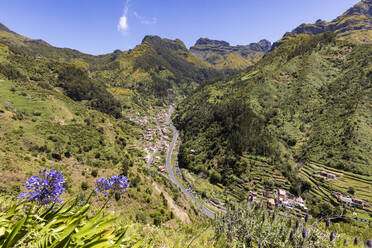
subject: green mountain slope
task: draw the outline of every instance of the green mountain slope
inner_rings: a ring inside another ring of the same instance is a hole
[[[371,44],[357,45],[337,39],[330,32],[322,35],[312,36],[301,35],[285,43],[267,55],[255,66],[226,80],[206,86],[179,106],[174,119],[184,141],[180,153],[181,165],[196,172],[202,171],[211,177],[215,170],[222,175],[221,182],[228,183],[231,175],[240,176],[246,172],[247,165],[244,161],[244,154],[266,157],[279,168],[285,171],[296,163],[314,160],[330,166],[368,175],[372,175],[371,136],[371,68]]]
[[[145,105],[143,100],[147,95],[139,91],[125,88],[116,88],[101,81],[99,77],[94,77],[97,67],[80,55],[77,60],[61,56],[58,61],[60,49],[52,47],[50,49],[57,52],[51,56],[47,54],[34,56],[37,52],[33,49],[33,45],[13,42],[10,38],[0,43],[0,146],[1,162],[0,199],[17,196],[23,188],[26,179],[43,168],[56,169],[62,172],[66,178],[67,197],[77,197],[82,203],[87,198],[97,177],[105,177],[123,173],[129,177],[131,187],[123,200],[113,202],[110,207],[135,222],[148,223],[159,225],[166,222],[176,225],[195,216],[185,198],[163,177],[152,174],[145,169],[143,132],[147,127],[142,127],[129,120],[136,111],[148,116],[155,115],[163,109],[163,102],[155,101],[156,95],[146,101],[152,105]],[[45,52],[43,45],[37,44],[38,49]],[[7,29],[7,33],[20,37]],[[180,220],[179,215],[187,216]],[[98,206],[104,203],[97,201]]]
[[[282,39],[277,42],[273,43],[273,48],[277,47],[286,40],[290,39],[300,34],[317,34],[326,32],[331,31],[336,33],[340,37],[344,39],[350,40],[356,43],[365,43],[372,42],[372,0],[362,0],[333,21],[327,22],[319,20],[314,24],[303,24],[296,28],[292,31],[286,33]]]

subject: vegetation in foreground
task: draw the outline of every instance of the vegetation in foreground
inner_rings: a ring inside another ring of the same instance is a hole
[[[44,170],[33,176],[26,183],[26,192],[20,194],[19,198],[25,200],[21,202],[18,201],[0,213],[0,246],[5,247],[153,247],[157,241],[128,233],[129,226],[119,222],[119,215],[107,210],[106,203],[114,197],[119,199],[129,186],[127,178],[123,176],[113,176],[109,178],[101,178],[95,181],[95,188],[88,199],[84,202],[76,200],[62,203],[60,197],[64,191],[63,183],[65,178],[60,172],[53,170]],[[325,222],[326,231],[320,227],[316,220],[309,220],[310,216],[306,215],[303,221],[293,220],[279,211],[278,206],[271,212],[262,207],[262,201],[259,205],[251,201],[230,209],[226,214],[219,217],[214,225],[214,237],[210,227],[206,227],[201,233],[191,238],[187,243],[183,243],[178,237],[170,247],[223,247],[338,247],[349,243],[347,235],[339,235],[331,228],[329,218]],[[94,208],[91,203],[99,193],[107,200],[104,205],[99,208]],[[359,242],[365,243],[370,247],[372,241],[355,237],[353,242],[356,248]]]

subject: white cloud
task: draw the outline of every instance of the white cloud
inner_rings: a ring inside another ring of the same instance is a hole
[[[129,4],[131,0],[126,0],[124,7],[123,15],[120,18],[117,27],[118,31],[125,35],[127,31],[129,28],[128,20]],[[150,18],[152,19],[145,18],[147,17],[142,16],[135,11],[134,11],[130,13],[132,15],[142,23],[140,24],[149,25],[153,25],[157,23],[157,18],[155,17]]]
[[[124,11],[123,10],[123,15],[120,17],[119,22],[117,27],[118,31],[119,31],[123,34],[125,34],[129,27],[128,22],[128,16],[127,18],[128,13],[128,9],[129,9],[128,5],[130,0],[127,0],[125,4]]]
[[[118,31],[123,32],[121,33],[125,33],[128,29],[129,28],[127,20],[127,16],[123,15],[124,16],[120,17],[118,25]]]

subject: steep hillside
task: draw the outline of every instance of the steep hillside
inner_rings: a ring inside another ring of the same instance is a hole
[[[248,45],[244,46],[245,45],[232,46],[228,43],[224,41],[211,40],[206,38],[202,38],[197,41],[195,45],[190,48],[191,53],[195,56],[209,63],[215,67],[219,69],[231,69],[229,70],[243,69],[247,67],[256,63],[261,59],[264,54],[268,52],[271,48],[271,43],[266,40],[262,40],[257,43],[252,43]]]
[[[247,156],[257,156],[279,169],[292,184],[301,182],[301,178],[294,179],[299,165],[310,160],[320,162],[332,167],[372,176],[372,158],[370,154],[372,134],[371,118],[372,44],[357,45],[337,39],[331,32],[316,36],[301,35],[285,43],[267,55],[256,65],[246,71],[214,84],[208,85],[179,105],[174,119],[184,141],[180,150],[180,165],[196,173],[202,173],[210,178],[211,182],[228,185],[250,173],[252,165],[246,161]]]
[[[290,39],[300,34],[316,34],[323,33],[329,31],[335,32],[338,36],[344,39],[350,40],[356,43],[365,43],[372,42],[372,0],[362,0],[333,21],[327,22],[322,20],[318,20],[315,24],[303,24],[296,28],[292,31],[286,33],[282,39],[277,42],[273,43],[273,49],[281,44],[286,40]]]
[[[140,45],[136,46],[134,49],[117,54],[105,68],[92,72],[93,76],[109,85],[124,87],[133,90],[137,90],[146,94],[162,98],[169,95],[186,94],[194,89],[203,82],[214,77],[223,75],[214,69],[207,63],[193,56],[185,46],[182,41],[178,40],[161,39],[159,36],[146,36]]]
[[[135,111],[149,116],[155,115],[162,110],[162,105],[156,107],[157,101],[149,106],[135,101],[135,93],[131,96],[127,96],[126,89],[108,87],[93,77],[84,67],[74,62],[57,62],[55,58],[36,57],[8,43],[0,43],[0,162],[1,166],[0,193],[0,200],[17,197],[24,188],[24,180],[43,168],[56,169],[62,172],[66,179],[65,185],[67,193],[66,198],[77,197],[79,202],[84,202],[87,198],[94,186],[93,182],[99,177],[106,177],[124,173],[129,179],[131,187],[125,197],[112,203],[109,207],[122,213],[125,218],[136,222],[160,225],[166,222],[170,225],[177,225],[191,220],[195,215],[186,199],[163,177],[145,169],[143,132],[149,127],[135,124],[131,119]],[[96,205],[102,205],[102,201],[97,201]],[[126,97],[122,96],[124,91]]]
[[[142,43],[132,50],[126,51],[115,50],[113,53],[97,56],[85,54],[73,49],[54,47],[42,40],[33,40],[18,34],[10,30],[1,23],[0,32],[0,42],[8,47],[15,53],[19,53],[43,59],[70,63],[84,71],[88,71],[90,75],[104,85],[111,87],[122,87],[127,89],[131,99],[136,93],[140,93],[141,101],[146,101],[145,98],[162,98],[171,97],[180,94],[186,94],[196,88],[200,83],[223,74],[202,60],[195,57],[190,52],[180,40],[173,41],[168,39],[162,39],[157,36],[147,36],[143,39]]]

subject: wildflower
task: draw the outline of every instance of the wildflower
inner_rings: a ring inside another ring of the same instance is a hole
[[[283,230],[283,226],[281,226],[279,233],[280,234],[282,234]]]
[[[294,240],[294,233],[293,229],[290,233],[289,239],[292,243]]]
[[[326,227],[329,227],[330,225],[330,221],[328,217],[325,222],[326,223]]]
[[[110,188],[110,181],[108,179],[104,178],[99,178],[101,179],[97,179],[95,183],[96,186],[95,191],[101,193],[103,193],[105,196]]]
[[[370,239],[369,238],[366,242],[366,244],[368,248],[372,248],[372,240]]]
[[[265,212],[264,214],[263,212],[262,221],[263,222],[265,222],[266,218]]]
[[[278,202],[276,202],[275,205],[275,210],[277,210],[279,206]]]
[[[296,229],[297,230],[299,226],[299,220],[296,220],[295,230]]]
[[[117,193],[122,193],[129,187],[129,183],[128,180],[125,176],[121,175],[117,176],[112,176],[109,180],[111,187],[112,190]]]
[[[330,235],[330,241],[333,241],[335,237],[334,238],[334,234],[333,231]]]
[[[358,237],[355,237],[354,241],[354,245],[358,245],[359,242]]]
[[[117,198],[122,193],[129,187],[129,183],[126,177],[122,175],[118,175],[120,176],[113,176],[109,179],[103,178],[98,179],[95,183],[96,187],[95,190],[97,193],[101,193],[105,195],[107,195],[109,192],[113,194],[118,195]]]
[[[275,213],[276,212],[273,212],[272,219],[272,221],[275,221],[275,216],[276,218]]]
[[[46,171],[46,169],[42,170],[44,171],[39,170],[39,176],[34,175],[27,180],[26,183],[27,192],[22,192],[18,198],[18,199],[23,198],[27,198],[28,201],[32,202],[36,202],[40,205],[49,205],[52,203],[60,203],[63,201],[58,197],[63,193],[65,189],[63,186],[64,181],[64,177],[59,171],[55,170]]]
[[[309,219],[309,215],[310,214],[306,213],[305,218],[305,223],[307,223]]]
[[[306,239],[307,235],[305,225],[302,229],[302,235],[303,239]]]

